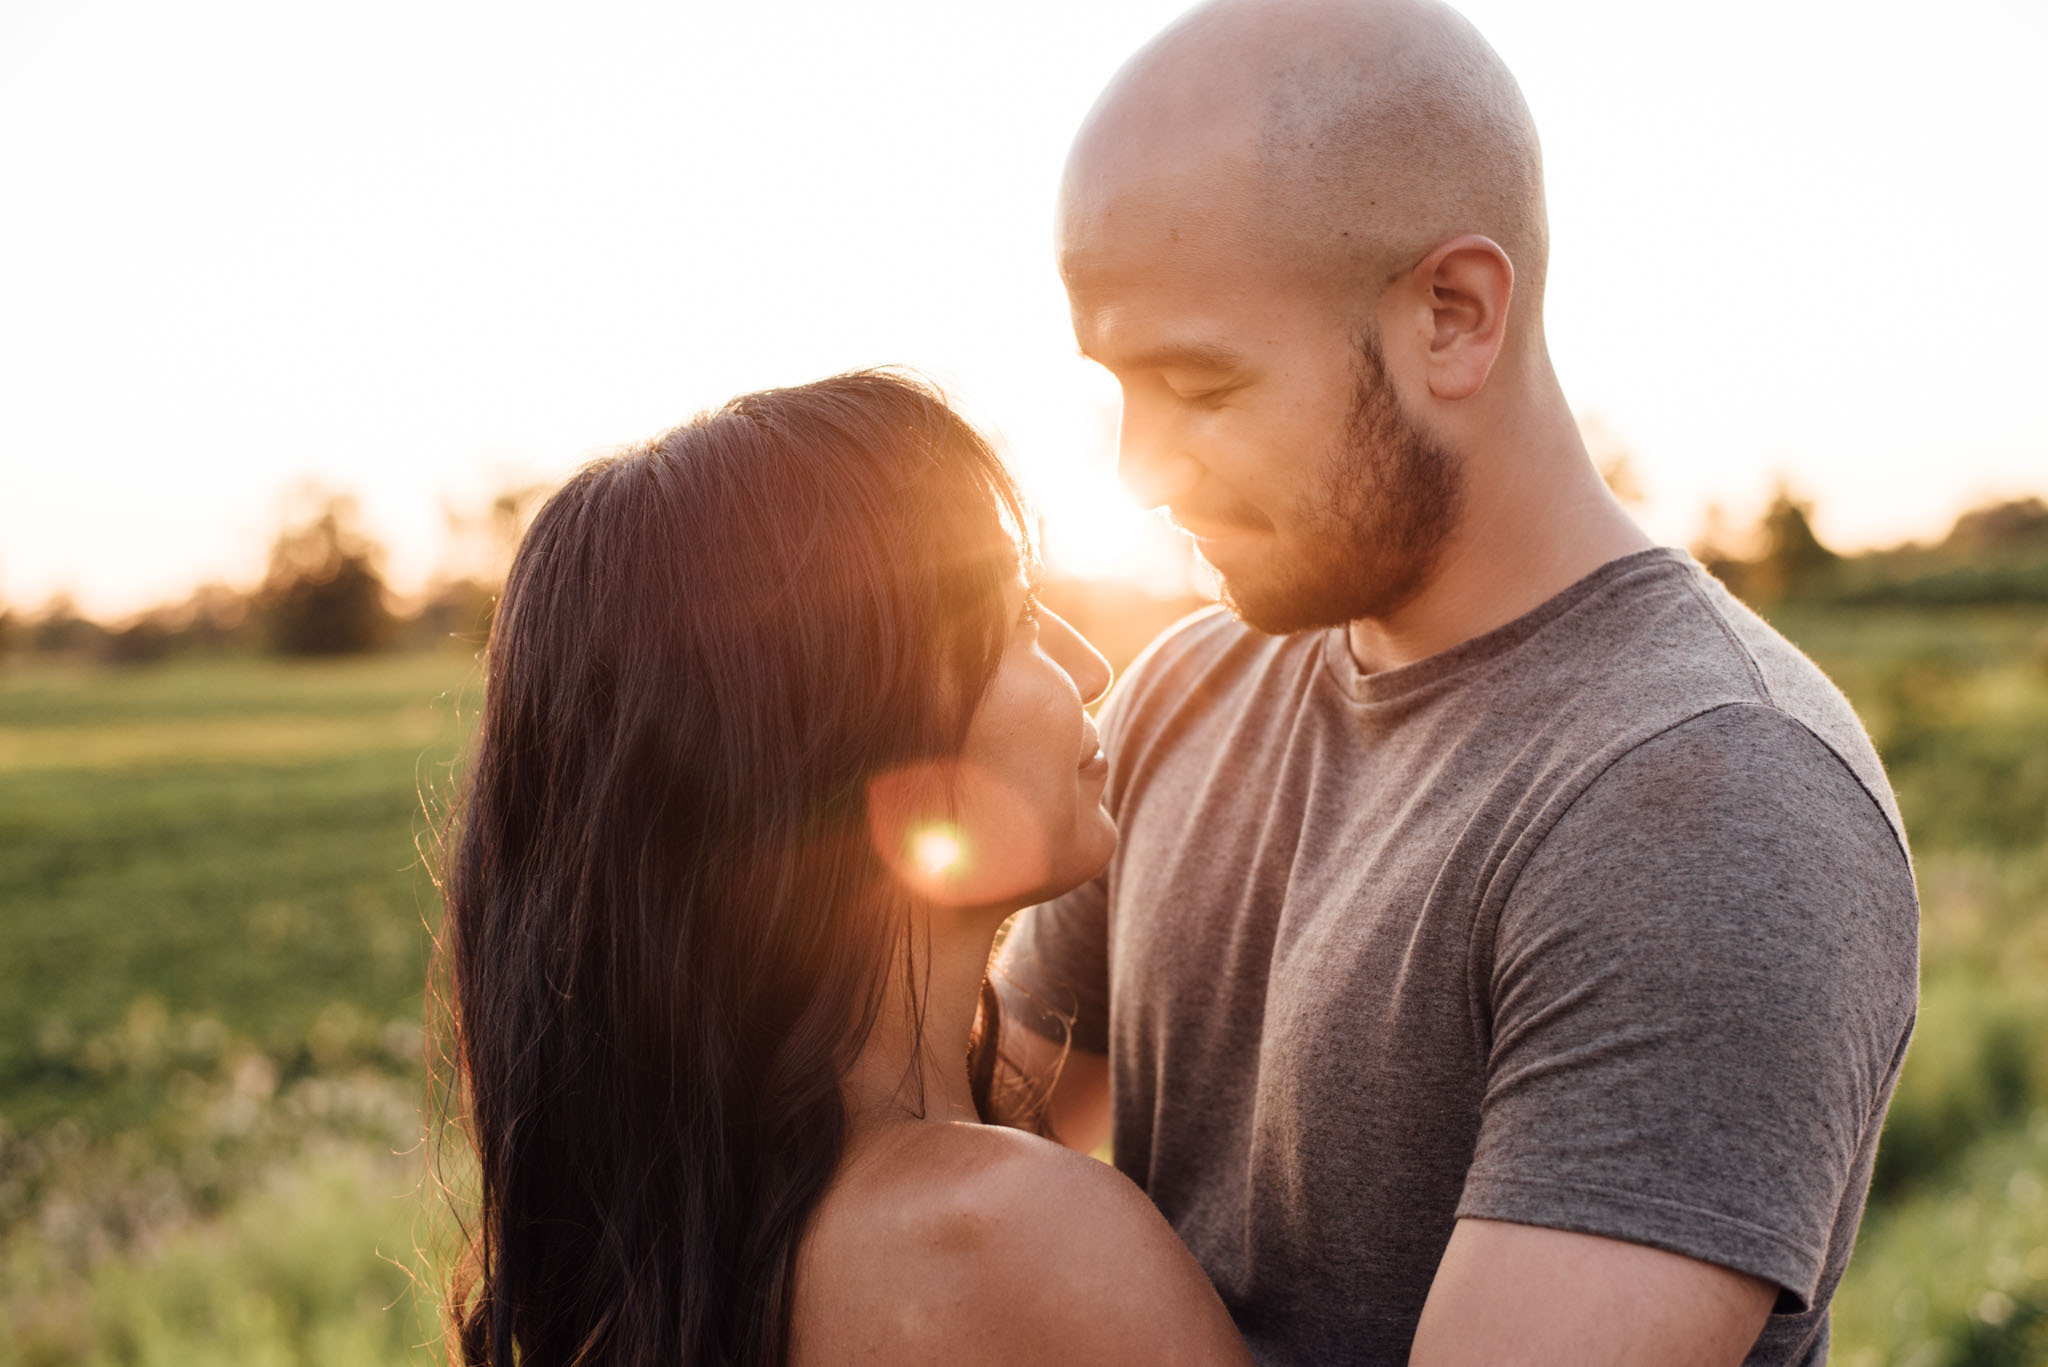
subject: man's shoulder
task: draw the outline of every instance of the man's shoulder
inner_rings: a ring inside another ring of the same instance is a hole
[[[1903,823],[1880,759],[1851,703],[1821,668],[1767,622],[1702,570],[1703,591],[1754,661],[1771,705],[1809,732],[1839,759],[1878,804],[1903,843]]]
[[[1568,809],[1580,838],[1609,839],[1616,833],[1633,838],[1634,849],[1625,856],[1648,868],[1668,859],[1723,856],[1737,863],[1756,864],[1766,856],[1803,859],[1829,848],[1845,859],[1854,848],[1858,867],[1882,865],[1910,884],[1910,864],[1893,813],[1888,785],[1868,783],[1848,757],[1810,722],[1786,708],[1761,700],[1725,703],[1694,715],[1639,742],[1604,766]]]
[[[1125,688],[1153,686],[1171,678],[1205,672],[1219,662],[1251,646],[1277,639],[1260,634],[1237,619],[1222,604],[1211,604],[1191,612],[1166,628],[1142,651],[1127,670],[1123,682]]]
[[[1808,733],[1846,769],[1902,835],[1895,803],[1878,758],[1850,704],[1817,665],[1679,550],[1661,550],[1632,556],[1605,569],[1600,584],[1526,640],[1500,675],[1488,706],[1528,718],[1524,725],[1546,732],[1562,779],[1583,781],[1631,751],[1697,718],[1724,708],[1752,706]],[[1744,726],[1711,728],[1731,739],[1771,728],[1762,716],[1743,712],[1728,717]]]
[[[1814,661],[1687,556],[1674,567],[1675,584],[1683,590],[1676,613],[1697,619],[1692,633],[1647,632],[1645,665],[1663,661],[1666,678],[1647,690],[1667,694],[1659,700],[1666,715],[1653,720],[1650,736],[1710,712],[1727,709],[1714,725],[1700,730],[1729,746],[1778,748],[1781,761],[1797,753],[1826,768],[1838,765],[1877,808],[1903,846],[1903,825],[1881,761],[1850,701]],[[1791,744],[1798,732],[1812,739],[1811,747]]]
[[[1211,605],[1186,616],[1162,632],[1132,663],[1114,688],[1107,706],[1112,726],[1121,729],[1149,720],[1157,723],[1171,716],[1182,717],[1229,696],[1260,687],[1275,669],[1310,667],[1319,656],[1322,631],[1278,637],[1245,625],[1221,605]]]

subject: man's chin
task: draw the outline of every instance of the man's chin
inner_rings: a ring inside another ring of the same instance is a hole
[[[1294,590],[1292,586],[1263,581],[1251,574],[1227,574],[1217,569],[1221,602],[1237,619],[1256,630],[1274,636],[1337,625],[1349,619],[1345,615],[1330,616],[1322,610],[1325,606]]]
[[[1298,597],[1284,575],[1272,574],[1273,556],[1252,554],[1241,536],[1217,538],[1196,538],[1196,548],[1202,561],[1214,575],[1222,604],[1238,619],[1254,629],[1268,634],[1285,635],[1314,624],[1304,620]]]
[[[1293,566],[1294,573],[1276,572],[1272,558],[1229,565],[1208,561],[1217,576],[1221,601],[1238,619],[1254,629],[1273,636],[1341,626],[1354,620],[1385,615],[1411,599],[1427,577],[1421,572],[1400,576],[1372,573],[1372,567]]]

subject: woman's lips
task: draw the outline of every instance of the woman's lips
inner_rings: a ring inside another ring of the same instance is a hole
[[[1090,747],[1079,767],[1081,774],[1092,779],[1106,777],[1108,769],[1107,757],[1101,746],[1095,729],[1091,725],[1084,736],[1084,742]]]

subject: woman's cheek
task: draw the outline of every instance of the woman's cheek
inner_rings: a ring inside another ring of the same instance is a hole
[[[965,757],[906,766],[874,779],[869,786],[869,828],[876,851],[901,881],[919,894],[942,905],[988,906],[1025,896],[1044,886],[1053,873],[1055,844],[1042,799],[1020,787],[1013,776]]]

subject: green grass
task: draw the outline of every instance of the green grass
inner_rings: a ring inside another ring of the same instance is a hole
[[[1847,1367],[2023,1367],[2048,1362],[2048,1108],[2041,1108],[2027,1121],[1983,1135],[1944,1183],[1899,1202],[1874,1205],[1865,1218],[1850,1278],[1845,1279],[1835,1302],[1834,1361]]]
[[[429,1361],[439,1327],[416,1281],[428,1264],[426,1242],[445,1236],[411,1170],[361,1146],[331,1146],[267,1169],[243,1198],[216,1219],[180,1223],[140,1250],[92,1259],[77,1270],[18,1245],[10,1250],[7,1338],[0,1341],[0,1360],[32,1367],[59,1363],[111,1367],[209,1367],[222,1363],[347,1367]]]
[[[135,1008],[208,1021],[295,1067],[319,1017],[336,1003],[377,1017],[418,1021],[432,891],[414,846],[425,831],[422,792],[445,791],[459,727],[453,695],[471,669],[460,655],[323,665],[236,661],[125,673],[17,669],[0,674],[0,904],[9,908],[0,936],[7,990],[0,994],[0,1114],[17,1129],[33,1129],[68,1115],[96,1133],[118,1131],[148,1118],[125,1060],[138,1049],[177,1047],[130,1028]]]
[[[464,654],[311,664],[233,659],[130,671],[53,666],[0,670],[0,1065],[0,1363],[405,1362],[424,1315],[394,1257],[412,1247],[393,1200],[419,1184],[423,1170],[422,1007],[433,893],[419,850],[432,801],[445,801],[461,722],[456,703],[475,666]]]
[[[1774,614],[1775,623],[1818,660],[1856,703],[1887,765],[1912,839],[1923,906],[1922,1013],[1881,1144],[1871,1205],[1834,1309],[1835,1361],[1854,1367],[2034,1367],[2048,1362],[2048,1046],[2048,615],[2037,607],[1915,610],[1787,607]]]
[[[253,659],[187,660],[128,672],[17,661],[0,667],[0,1366],[181,1363],[391,1364],[435,1361],[432,1268],[451,1231],[443,1204],[425,1196],[422,988],[435,898],[418,850],[477,694],[472,657],[446,653],[298,664]],[[1922,1021],[1880,1152],[1879,1185],[1836,1310],[1836,1361],[1862,1367],[2048,1364],[2048,857],[2048,617],[2038,610],[1786,609],[1774,618],[1842,683],[1872,727],[1908,816],[1925,907]],[[1096,624],[1128,656],[1153,624],[1120,619]],[[1113,618],[1129,605],[1106,601],[1077,606]]]
[[[1786,607],[1773,614],[1774,624],[1813,656],[1855,702],[1888,767],[1916,850],[1970,848],[2024,853],[2048,845],[2048,611],[2038,607],[1913,610]]]
[[[2009,1126],[2048,1101],[2048,939],[2048,849],[2010,856],[1938,849],[1920,854],[1918,870],[1924,904],[1922,998],[1916,1034],[1881,1144],[1873,1191],[1886,1200],[1945,1179],[1951,1166],[1987,1132]]]

